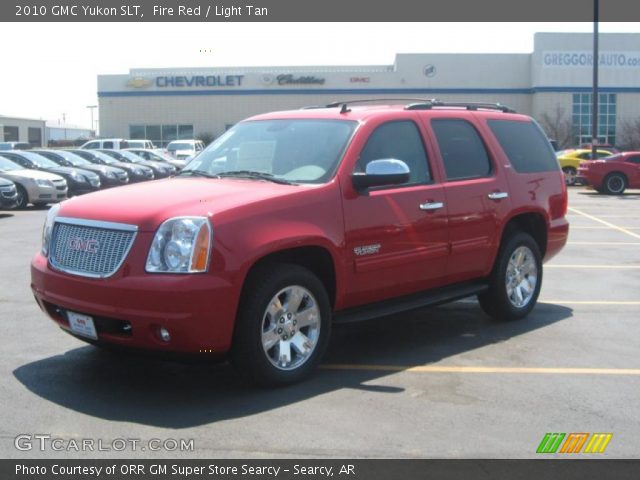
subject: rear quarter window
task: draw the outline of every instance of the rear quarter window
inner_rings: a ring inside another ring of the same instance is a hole
[[[559,171],[559,166],[555,154],[547,138],[537,124],[531,120],[527,122],[507,120],[489,120],[488,124],[514,169],[517,173],[530,173],[550,171]]]

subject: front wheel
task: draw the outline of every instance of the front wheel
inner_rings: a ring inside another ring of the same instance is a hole
[[[542,262],[539,247],[531,235],[523,232],[518,232],[507,240],[501,248],[492,273],[489,280],[489,287],[488,291],[478,296],[479,302],[483,310],[495,319],[504,321],[520,319],[528,315],[535,305],[540,291],[542,279]]]
[[[577,171],[575,168],[571,167],[565,167],[561,170],[564,172],[565,180],[565,182],[567,186],[572,186],[576,184],[577,175]]]
[[[255,383],[268,387],[279,386],[297,382],[308,376],[318,363],[327,347],[331,324],[331,307],[324,285],[312,272],[300,266],[288,264],[271,264],[260,268],[249,277],[241,299],[231,354],[231,362]]]
[[[605,177],[602,187],[604,193],[611,195],[621,195],[625,191],[627,183],[626,178],[623,174],[615,172],[611,173]]]
[[[22,209],[26,208],[29,202],[27,191],[25,190],[23,186],[19,185],[16,185],[17,191],[17,197],[16,208],[18,209]]]

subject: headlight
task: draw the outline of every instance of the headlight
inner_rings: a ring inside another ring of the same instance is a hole
[[[143,170],[138,168],[134,168],[133,171],[134,174],[139,175],[143,175],[144,173],[144,171]]]
[[[60,208],[60,204],[56,204],[50,208],[47,214],[43,228],[42,235],[42,242],[41,251],[44,256],[48,256],[49,250],[49,246],[54,222],[58,212]]]
[[[38,186],[45,187],[49,187],[53,188],[53,184],[50,180],[42,179],[35,179],[35,181]]]
[[[74,171],[73,170],[70,174],[71,178],[77,182],[82,183],[86,183],[86,181],[87,181],[85,177]]]
[[[86,177],[91,185],[95,187],[99,187],[100,185],[100,180],[99,176],[95,175],[91,175],[93,176],[88,176]]]
[[[108,171],[107,173],[106,171],[106,177],[109,178],[114,179],[116,178],[116,174],[112,171]]]
[[[207,271],[210,250],[212,237],[212,233],[208,218],[204,217],[178,217],[167,220],[163,223],[156,233],[147,258],[146,267],[146,272],[183,273],[194,273]]]

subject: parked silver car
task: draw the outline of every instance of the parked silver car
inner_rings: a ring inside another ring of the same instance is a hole
[[[61,176],[43,171],[27,169],[0,155],[0,177],[10,180],[15,183],[18,195],[17,204],[17,208],[25,208],[30,202],[35,206],[43,206],[49,203],[56,203],[66,199],[68,189],[66,181]]]

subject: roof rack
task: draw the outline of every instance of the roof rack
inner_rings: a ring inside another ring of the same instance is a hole
[[[497,110],[506,113],[517,113],[514,109],[499,103],[468,102],[446,102],[435,99],[433,99],[418,103],[410,104],[405,107],[406,110],[427,110],[436,107],[459,107],[474,111],[479,109],[492,110]]]
[[[319,105],[314,105],[302,107],[303,110],[310,109],[328,108],[332,108],[341,107],[340,113],[346,113],[350,111],[348,105],[360,103],[364,103],[383,102],[381,103],[410,101],[417,102],[423,102],[427,101],[423,98],[418,98],[413,97],[409,98],[383,98],[361,99],[338,101],[332,102],[323,106]]]
[[[332,102],[323,106],[321,105],[315,105],[303,107],[302,109],[311,109],[332,108],[341,107],[340,113],[346,113],[351,110],[347,107],[351,104],[381,102],[385,103],[390,102],[400,102],[409,101],[418,103],[411,103],[405,106],[405,110],[428,110],[437,107],[459,107],[468,110],[477,110],[481,109],[490,110],[497,110],[506,113],[517,113],[514,109],[498,103],[466,102],[447,102],[436,99],[412,98],[374,98],[370,99],[362,99],[339,101]]]

